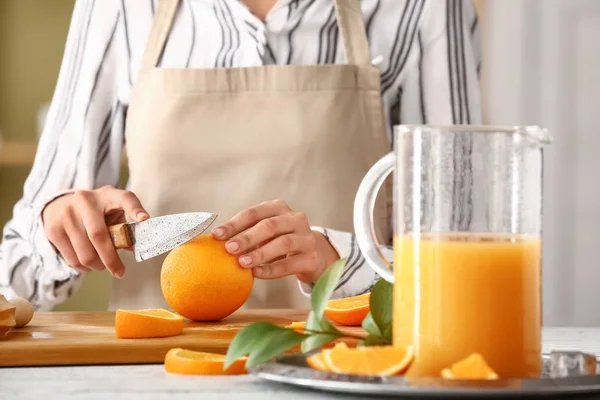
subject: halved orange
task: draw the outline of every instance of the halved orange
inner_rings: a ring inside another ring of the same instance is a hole
[[[322,358],[328,369],[333,372],[347,374],[368,375],[387,376],[400,374],[406,370],[412,361],[414,356],[414,351],[412,345],[406,349],[390,346],[377,346],[354,348],[336,347],[332,349],[323,351]]]
[[[292,329],[296,332],[302,334],[304,333],[306,322],[302,321],[303,322],[293,322],[290,324],[285,326],[285,328]]]
[[[348,326],[359,326],[370,311],[369,300],[370,302],[370,292],[362,295],[328,301],[324,311],[324,315],[331,320],[341,325]]]
[[[478,353],[474,353],[462,360],[455,363],[449,368],[443,369],[441,372],[441,376],[446,379],[474,379],[489,380],[498,379],[498,375],[493,370],[487,363],[482,355]]]
[[[116,310],[115,324],[116,336],[119,338],[152,338],[174,336],[181,334],[184,326],[184,319],[179,315],[164,309],[144,309],[140,310]]]
[[[246,373],[245,365],[248,357],[243,357],[235,361],[230,367],[225,370],[223,369],[226,357],[225,355],[187,350],[179,348],[173,348],[166,353],[164,365],[167,372],[172,373],[190,375],[237,375]]]

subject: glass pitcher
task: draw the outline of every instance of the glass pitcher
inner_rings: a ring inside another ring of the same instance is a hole
[[[542,368],[541,349],[541,246],[543,145],[552,142],[547,130],[537,127],[447,126],[396,126],[394,130],[394,150],[376,163],[362,181],[355,200],[354,221],[357,241],[369,265],[383,278],[394,283],[393,316],[393,345],[403,347],[414,346],[415,357],[407,375],[440,377],[441,370],[474,353],[480,353],[501,378],[539,377]],[[372,212],[378,189],[394,169],[394,249],[393,272],[382,254],[374,232]]]

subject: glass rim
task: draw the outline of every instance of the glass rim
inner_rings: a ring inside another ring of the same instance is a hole
[[[552,142],[552,137],[547,129],[536,125],[517,125],[513,126],[507,125],[475,125],[463,124],[449,125],[427,124],[400,124],[392,126],[395,134],[411,132],[419,128],[442,131],[455,132],[464,132],[488,134],[496,133],[505,134],[520,134],[536,140],[541,144],[548,144]]]

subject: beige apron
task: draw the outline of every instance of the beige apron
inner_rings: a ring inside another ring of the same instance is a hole
[[[179,5],[179,0],[161,0],[147,44],[140,73],[134,87],[128,113],[126,134],[131,188],[152,216],[195,211],[217,212],[219,216],[213,227],[246,208],[271,199],[283,199],[295,210],[306,212],[311,224],[346,231],[353,231],[352,211],[355,193],[361,180],[372,164],[389,150],[380,91],[380,71],[371,64],[366,35],[358,0],[335,0],[339,27],[347,61],[347,65],[267,66],[242,68],[178,69],[156,67],[165,45]],[[160,289],[160,270],[164,255],[138,264],[130,253],[124,252],[123,257],[127,270],[124,279],[113,281],[110,309],[167,307]],[[255,280],[253,291],[245,306],[251,308],[308,308],[310,303],[300,292],[296,278],[292,276],[278,280]],[[386,201],[378,203],[380,235],[386,236],[390,222],[389,196]]]

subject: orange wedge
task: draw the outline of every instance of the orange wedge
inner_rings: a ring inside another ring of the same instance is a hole
[[[339,373],[360,375],[383,376],[397,375],[403,373],[408,367],[413,360],[414,352],[412,346],[406,349],[390,346],[378,346],[354,348],[336,347],[332,349],[323,351],[322,356],[324,362],[329,370],[333,372]]]
[[[305,326],[306,322],[292,322],[292,323],[286,326],[285,327],[285,328],[292,329],[296,332],[302,334],[304,333]]]
[[[472,379],[489,380],[498,379],[498,376],[486,362],[482,355],[477,353],[475,353],[462,360],[454,364],[449,368],[443,369],[441,372],[441,376],[446,379]]]
[[[181,334],[184,326],[184,319],[177,314],[163,309],[144,309],[140,310],[116,310],[115,327],[117,338],[152,338],[173,336]]]
[[[331,320],[341,325],[348,326],[359,326],[362,322],[370,310],[369,302],[370,298],[370,292],[362,295],[328,301],[324,311],[324,315]]]
[[[322,350],[322,351],[311,356],[307,357],[306,361],[309,366],[314,369],[325,372],[330,372],[330,371],[325,362],[323,356],[324,353],[333,350],[331,349]],[[349,348],[344,342],[334,344],[336,345],[332,348]]]
[[[164,367],[167,372],[172,373],[190,375],[237,375],[246,373],[245,366],[247,357],[243,357],[235,361],[227,370],[223,370],[226,357],[225,355],[186,350],[179,348],[175,348],[168,351],[165,357]]]
[[[314,369],[319,371],[328,372],[329,370],[322,357],[323,354],[324,353],[320,352],[308,357],[307,357],[306,361],[309,366]]]

